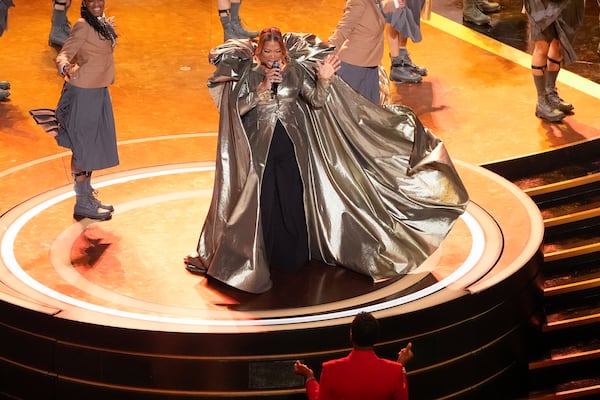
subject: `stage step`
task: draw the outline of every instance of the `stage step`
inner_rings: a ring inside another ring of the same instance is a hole
[[[541,327],[539,348],[535,349],[529,365],[530,379],[530,389],[527,399],[585,399],[598,398],[600,390],[600,338],[597,334],[600,327],[600,162],[597,155],[600,150],[600,140],[596,139],[519,159],[504,161],[486,167],[510,180],[532,198],[538,207],[544,219],[545,232],[542,250],[544,259],[542,274],[546,320]]]
[[[600,378],[596,378],[594,379],[586,379],[574,381],[566,381],[546,389],[547,390],[532,391],[527,399],[532,400],[552,400],[581,399],[597,399],[600,395]]]

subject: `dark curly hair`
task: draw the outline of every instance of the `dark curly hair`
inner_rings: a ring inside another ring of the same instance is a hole
[[[113,48],[116,44],[116,39],[118,36],[112,26],[104,21],[104,19],[100,19],[92,15],[88,10],[84,0],[82,0],[81,7],[81,17],[87,21],[90,26],[97,32],[102,39],[111,40]]]
[[[371,347],[376,343],[379,337],[379,324],[376,318],[371,314],[367,312],[361,312],[353,319],[351,326],[351,336],[353,344],[362,347]]]

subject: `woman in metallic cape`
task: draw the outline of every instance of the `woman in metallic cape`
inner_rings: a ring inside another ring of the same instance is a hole
[[[201,233],[196,255],[185,258],[186,268],[193,273],[202,273],[244,291],[261,294],[272,286],[270,268],[288,269],[279,258],[287,256],[292,269],[309,260],[317,260],[332,265],[339,265],[379,280],[406,274],[418,266],[436,250],[468,203],[468,195],[441,141],[425,128],[409,109],[399,105],[379,107],[360,95],[334,74],[331,79],[321,79],[319,71],[334,49],[327,48],[314,35],[284,34],[284,68],[274,73],[256,63],[254,45],[247,41],[229,41],[211,51],[210,60],[217,68],[207,84],[220,110],[219,140],[212,202]],[[282,140],[289,143],[294,164],[289,176],[273,180],[269,169],[278,168],[281,163],[273,153],[286,147],[276,143]],[[266,95],[263,89],[269,75],[274,77],[273,93]],[[301,215],[290,222],[287,214],[295,215],[299,206]],[[272,223],[282,217],[279,228]]]

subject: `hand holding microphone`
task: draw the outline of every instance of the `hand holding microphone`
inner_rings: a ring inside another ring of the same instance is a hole
[[[278,81],[274,81],[271,86],[271,90],[273,94],[276,94],[277,92],[278,87],[279,83]],[[276,70],[277,70],[277,74],[279,74],[280,63],[277,60],[273,62],[272,65],[271,69]]]

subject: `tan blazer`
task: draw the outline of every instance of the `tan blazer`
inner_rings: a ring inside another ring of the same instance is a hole
[[[110,40],[101,39],[100,35],[81,17],[73,26],[69,37],[55,60],[60,72],[61,66],[67,63],[77,64],[71,71],[71,77],[65,77],[66,81],[75,86],[85,88],[93,88],[106,87],[113,83],[115,73],[113,51],[112,44]]]
[[[345,62],[353,65],[365,67],[371,67],[380,65],[383,56],[384,48],[384,30],[385,20],[380,10],[377,6],[377,0],[347,0],[344,10],[344,14],[329,39],[329,43],[337,48],[340,59]]]

